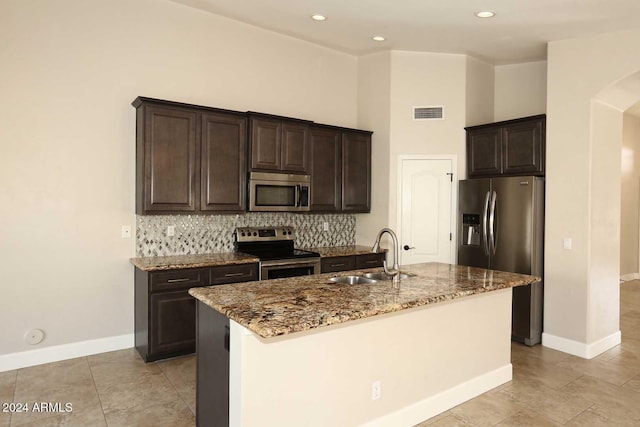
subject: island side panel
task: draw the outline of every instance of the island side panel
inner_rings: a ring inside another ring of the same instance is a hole
[[[512,373],[510,360],[511,308],[511,288],[440,303],[280,337],[263,339],[241,327],[232,328],[231,351],[231,390],[231,426],[267,426],[299,425],[323,427],[329,425],[358,425],[385,426],[414,425],[510,380]],[[371,399],[373,381],[381,382],[381,397],[376,401]]]
[[[196,374],[197,378],[196,391],[196,420],[198,426],[217,427],[229,427],[229,365],[230,361],[229,352],[229,319],[200,301],[198,301],[196,309],[197,313],[196,334],[197,338],[196,343]]]

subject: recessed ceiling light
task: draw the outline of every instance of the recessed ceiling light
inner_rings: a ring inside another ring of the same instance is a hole
[[[375,41],[380,41],[378,42],[385,41],[385,38],[381,36],[374,36],[371,38]]]
[[[478,11],[480,12],[476,12],[475,15],[480,18],[490,18],[495,16],[495,12],[491,11]]]
[[[318,21],[322,21],[326,20],[326,17],[323,15],[317,14],[315,14],[311,16],[312,19]]]

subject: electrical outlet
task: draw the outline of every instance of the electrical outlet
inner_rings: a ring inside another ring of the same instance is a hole
[[[323,231],[328,232],[329,230],[329,223],[325,221],[324,223],[323,221]]]
[[[127,225],[123,225],[121,229],[121,237],[124,238],[131,238],[131,234],[132,230],[131,231],[131,226]]]
[[[378,379],[372,383],[371,390],[371,398],[372,400],[376,400],[380,399],[381,395],[381,383]]]
[[[175,227],[174,225],[171,225],[167,226],[167,236],[169,237],[173,237],[175,234]]]

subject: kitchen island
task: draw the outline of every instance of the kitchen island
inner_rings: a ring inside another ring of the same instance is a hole
[[[361,275],[374,269],[191,289],[190,294],[198,299],[198,341],[197,416],[199,425],[262,426],[313,425],[369,425],[410,426],[510,380],[511,288],[537,281],[536,277],[447,264],[429,263],[404,266],[402,271],[411,275],[395,287],[384,281],[368,285],[343,285],[330,282],[331,277],[342,275]]]

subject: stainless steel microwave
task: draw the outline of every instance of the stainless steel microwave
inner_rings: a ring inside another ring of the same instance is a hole
[[[280,211],[301,212],[310,210],[310,175],[304,175],[258,172],[251,172],[249,179],[249,211]]]

